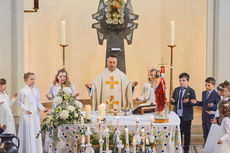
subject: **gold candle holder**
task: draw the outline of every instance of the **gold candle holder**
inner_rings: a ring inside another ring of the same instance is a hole
[[[170,87],[169,90],[170,88],[169,94],[171,98],[173,91],[173,50],[175,46],[176,48],[176,44],[171,45],[170,43],[168,46],[169,48],[170,46],[170,58],[171,56],[170,61]],[[169,110],[171,111],[172,110],[172,106],[170,104],[170,99],[169,102]]]
[[[65,64],[65,48],[69,46],[70,45],[65,44],[67,45],[60,44],[61,48],[62,46],[63,52],[63,67],[64,69],[66,65]]]
[[[31,13],[38,12],[38,9],[40,8],[33,8],[33,10],[24,10],[24,13]]]

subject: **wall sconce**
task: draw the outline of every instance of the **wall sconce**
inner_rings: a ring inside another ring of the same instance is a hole
[[[24,10],[24,13],[30,13],[37,12],[39,8],[39,0],[34,0],[34,6],[33,10]]]

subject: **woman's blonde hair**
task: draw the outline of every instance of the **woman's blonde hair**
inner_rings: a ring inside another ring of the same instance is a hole
[[[54,82],[53,80],[53,85],[57,85],[55,84],[59,83],[58,76],[60,73],[65,73],[66,75],[66,79],[64,83],[63,84],[64,87],[70,87],[70,83],[71,84],[69,80],[69,77],[67,72],[64,68],[59,70],[58,70],[57,74],[56,74]]]
[[[221,123],[224,117],[229,117],[230,119],[230,103],[226,100],[221,100],[218,105],[219,115],[220,113],[219,122],[220,123]]]

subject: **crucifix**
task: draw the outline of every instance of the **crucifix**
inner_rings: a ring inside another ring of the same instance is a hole
[[[99,21],[91,26],[97,30],[98,40],[100,45],[103,45],[103,42],[105,38],[107,40],[106,49],[106,60],[110,56],[115,56],[118,60],[117,66],[122,72],[126,73],[125,60],[125,56],[124,39],[126,39],[128,44],[128,45],[132,44],[132,39],[134,30],[138,27],[138,24],[133,22],[133,21],[138,19],[139,16],[133,13],[132,5],[131,4],[131,0],[127,0],[126,4],[123,0],[107,0],[105,4],[104,0],[100,0],[99,3],[98,12],[92,15],[93,19],[97,19],[95,20]],[[106,65],[106,61],[105,59],[105,67]]]
[[[160,64],[157,65],[160,65],[161,70],[161,74],[163,78],[165,75],[165,65],[167,65],[167,63],[164,63],[164,60],[162,56],[162,60]]]

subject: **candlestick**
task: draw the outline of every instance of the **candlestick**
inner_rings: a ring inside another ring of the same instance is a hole
[[[66,21],[62,21],[61,23],[62,27],[62,45],[66,45]]]
[[[91,106],[90,105],[86,105],[85,107],[86,111],[86,119],[89,120],[90,120],[90,119],[91,115],[90,117],[91,113]]]
[[[62,64],[64,68],[65,66],[65,48],[69,46],[70,45],[66,45],[60,44],[61,48],[62,46],[63,54],[63,64]]]
[[[171,50],[170,54],[171,58],[170,59],[170,90],[169,97],[172,96],[173,92],[173,48],[176,47],[176,44],[173,45],[169,44],[168,47],[170,47],[170,52]],[[169,110],[172,110],[172,105],[169,104]]]
[[[38,0],[34,0],[34,5],[33,10],[24,10],[24,13],[33,13],[38,11],[39,7],[39,1]]]
[[[171,38],[170,45],[174,45],[174,26],[175,22],[173,21],[171,21]]]

